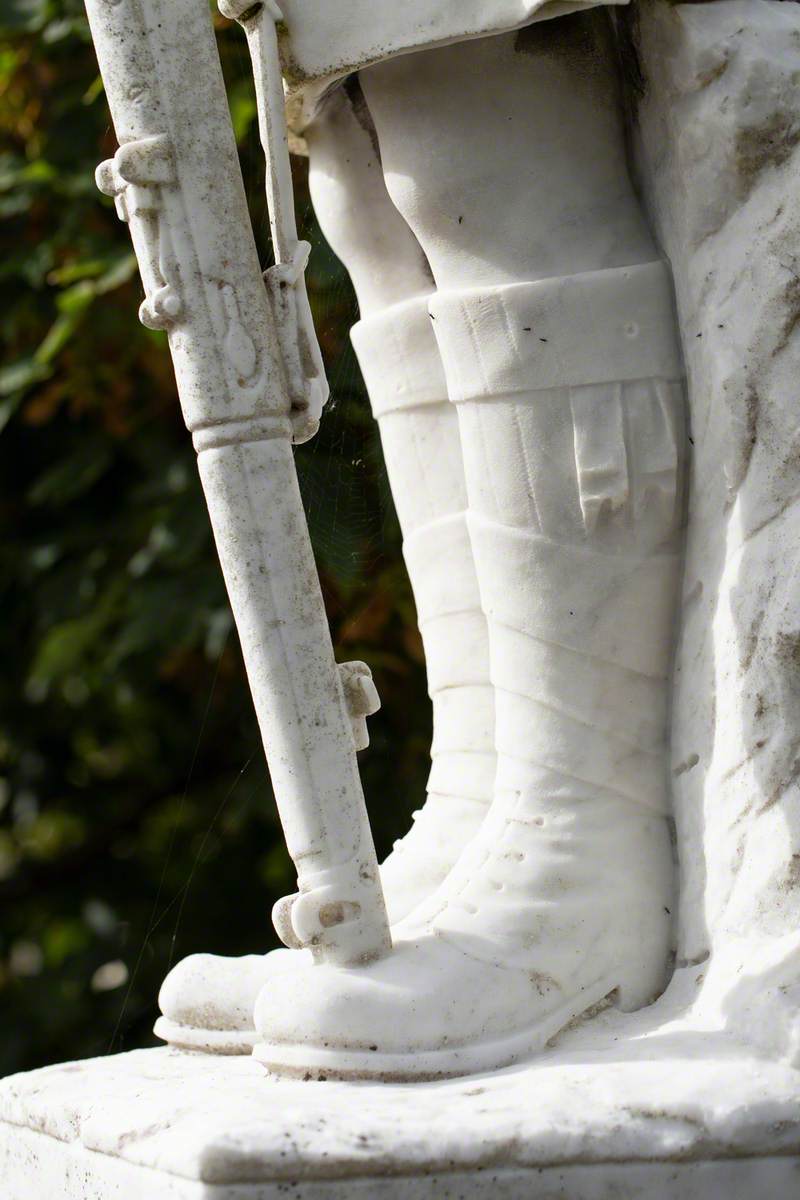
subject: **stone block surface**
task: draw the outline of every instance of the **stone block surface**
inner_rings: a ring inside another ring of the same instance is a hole
[[[358,1200],[359,1196],[419,1200],[467,1197],[615,1200],[646,1196],[650,1200],[784,1199],[800,1192],[800,1095],[794,1070],[753,1053],[723,1030],[701,1023],[691,1014],[699,972],[682,970],[658,1005],[626,1017],[609,1008],[569,1030],[544,1056],[496,1073],[438,1083],[397,1085],[295,1081],[270,1077],[254,1060],[157,1049],[56,1066],[10,1078],[0,1083],[0,1174],[4,1200],[269,1200],[288,1195],[303,1200]]]

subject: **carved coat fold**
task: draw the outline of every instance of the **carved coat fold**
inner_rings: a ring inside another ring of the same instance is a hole
[[[282,20],[279,25],[283,67],[288,86],[293,129],[299,131],[312,115],[316,100],[334,79],[398,54],[519,28],[536,21],[565,15],[605,4],[625,4],[629,0],[406,0],[402,4],[394,0],[281,0]]]

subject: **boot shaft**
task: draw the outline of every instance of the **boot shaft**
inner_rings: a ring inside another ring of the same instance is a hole
[[[459,414],[470,508],[469,529],[490,643],[491,677],[495,692],[498,769],[493,807],[479,834],[424,915],[435,930],[474,957],[579,980],[592,952],[602,961],[642,961],[640,986],[627,989],[634,998],[657,990],[666,962],[672,900],[673,864],[667,820],[666,729],[674,616],[681,565],[683,454],[681,370],[667,269],[659,263],[583,276],[433,297],[430,307],[451,393]]]
[[[439,794],[489,799],[495,770],[493,700],[489,676],[488,635],[480,598],[466,516],[467,496],[457,414],[448,399],[446,382],[428,311],[427,297],[417,297],[358,323],[350,332],[379,426],[393,496],[404,537],[404,555],[416,603],[434,711],[433,765],[428,789]]]

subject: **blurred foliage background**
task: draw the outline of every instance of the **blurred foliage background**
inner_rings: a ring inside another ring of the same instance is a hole
[[[294,888],[188,436],[182,426],[164,334],[145,330],[136,319],[141,290],[125,227],[93,184],[94,167],[116,148],[81,0],[0,0],[0,322],[4,347],[0,376],[0,997],[0,1075],[56,1061],[156,1043],[151,1033],[159,984],[173,961],[198,949],[234,954],[265,950],[277,942],[268,917],[274,900]],[[313,243],[309,285],[334,397],[316,440],[295,453],[339,659],[364,658],[372,667],[384,706],[370,722],[372,745],[360,758],[379,854],[385,854],[423,797],[430,732],[421,649],[376,432],[346,335],[356,310],[346,277],[313,223],[302,160],[295,161],[301,233]],[[216,25],[249,200],[263,264],[270,261],[262,166],[247,53],[240,30],[217,16]]]

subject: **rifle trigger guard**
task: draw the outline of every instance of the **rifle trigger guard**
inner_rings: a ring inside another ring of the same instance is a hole
[[[363,907],[358,894],[358,882],[351,862],[319,873],[309,887],[279,900],[273,908],[272,916],[275,929],[284,944],[291,949],[311,948],[322,952],[333,949],[341,939],[337,933],[338,929],[358,920],[362,915]]]
[[[303,944],[298,938],[292,923],[292,909],[298,897],[298,892],[287,896],[283,897],[276,902],[272,910],[272,917],[273,925],[280,939],[287,948],[294,950],[303,949]]]

